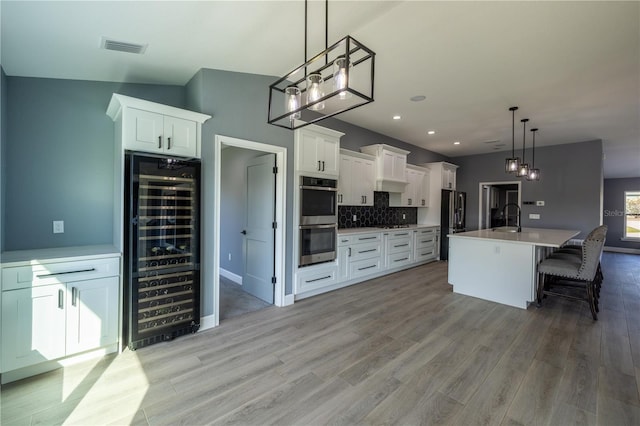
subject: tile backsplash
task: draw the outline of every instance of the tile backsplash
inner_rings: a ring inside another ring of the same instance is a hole
[[[417,224],[417,208],[413,207],[389,207],[389,192],[374,192],[374,206],[338,206],[338,228],[347,228],[372,227],[386,225]],[[354,214],[357,218],[357,221],[352,221]]]

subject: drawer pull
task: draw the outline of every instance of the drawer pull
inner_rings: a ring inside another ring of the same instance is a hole
[[[395,236],[407,236],[410,234],[406,233],[399,233],[395,234]]]
[[[58,308],[60,309],[64,309],[64,293],[62,289],[61,289],[59,290],[58,291]]]
[[[373,268],[377,267],[377,264],[373,264],[375,265],[372,265],[364,267],[358,268],[359,272],[360,271]]]
[[[377,249],[367,249],[369,250],[364,250],[357,252],[360,254],[364,253],[373,252],[377,251]]]
[[[410,245],[407,243],[404,244],[394,245],[394,248],[402,247]]]
[[[96,268],[91,268],[89,269],[78,270],[59,272],[52,273],[38,274],[35,276],[38,278],[43,278],[61,275],[71,274],[78,273],[88,272],[92,272],[96,271]]]
[[[430,240],[422,240],[421,243],[424,243],[433,242],[433,239],[428,239]]]
[[[403,258],[394,260],[394,262],[399,262],[408,260],[408,258],[407,257]]]
[[[326,276],[310,280],[306,280],[305,282],[307,283],[310,283],[319,281],[331,278],[331,275],[327,275],[329,276]]]
[[[377,236],[373,236],[371,237],[359,237],[358,240],[362,241],[366,240],[377,239]]]
[[[433,251],[429,252],[423,253],[420,255],[423,256],[432,255],[433,253]]]

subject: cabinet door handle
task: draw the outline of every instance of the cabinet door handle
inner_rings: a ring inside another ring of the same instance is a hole
[[[322,161],[322,171],[325,171],[325,161]]]
[[[72,287],[72,306],[74,306],[74,308],[77,304],[77,289],[76,287]]]
[[[60,309],[64,309],[64,291],[61,289],[59,289],[58,292],[58,308]]]
[[[366,205],[367,201],[367,197],[365,194],[364,198],[364,202]]]
[[[162,136],[158,136],[158,148],[162,148]]]
[[[348,249],[348,257],[351,257],[351,254],[352,250],[350,246]]]
[[[169,137],[167,138],[168,142],[167,148],[168,150],[171,149],[171,137]]]
[[[320,171],[321,171],[321,162],[322,161],[318,160],[318,166],[317,170]]]

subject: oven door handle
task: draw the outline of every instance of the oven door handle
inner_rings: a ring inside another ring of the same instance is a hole
[[[299,226],[299,229],[320,229],[337,228],[337,224],[324,224],[322,225],[303,225]]]
[[[337,192],[337,188],[333,187],[329,187],[311,186],[300,186],[300,189],[309,190],[315,190],[326,191]]]

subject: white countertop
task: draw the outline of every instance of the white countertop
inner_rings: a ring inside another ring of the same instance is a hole
[[[495,240],[539,246],[554,247],[559,247],[572,238],[578,235],[581,231],[577,230],[554,229],[532,228],[522,228],[522,232],[505,232],[505,229],[513,229],[513,228],[502,227],[495,230],[487,229],[451,234],[448,235],[449,238],[465,238],[478,239]]]
[[[25,266],[35,263],[46,263],[51,260],[58,261],[71,261],[83,257],[90,256],[94,258],[119,256],[120,252],[112,245],[94,245],[90,246],[81,246],[27,250],[6,251],[1,253],[0,260],[3,267],[12,266]]]
[[[440,225],[418,224],[411,224],[406,227],[394,228],[372,227],[348,228],[341,228],[337,230],[337,235],[350,235],[363,233],[384,232],[395,231],[410,230],[414,230],[424,228],[429,228],[438,226]]]

